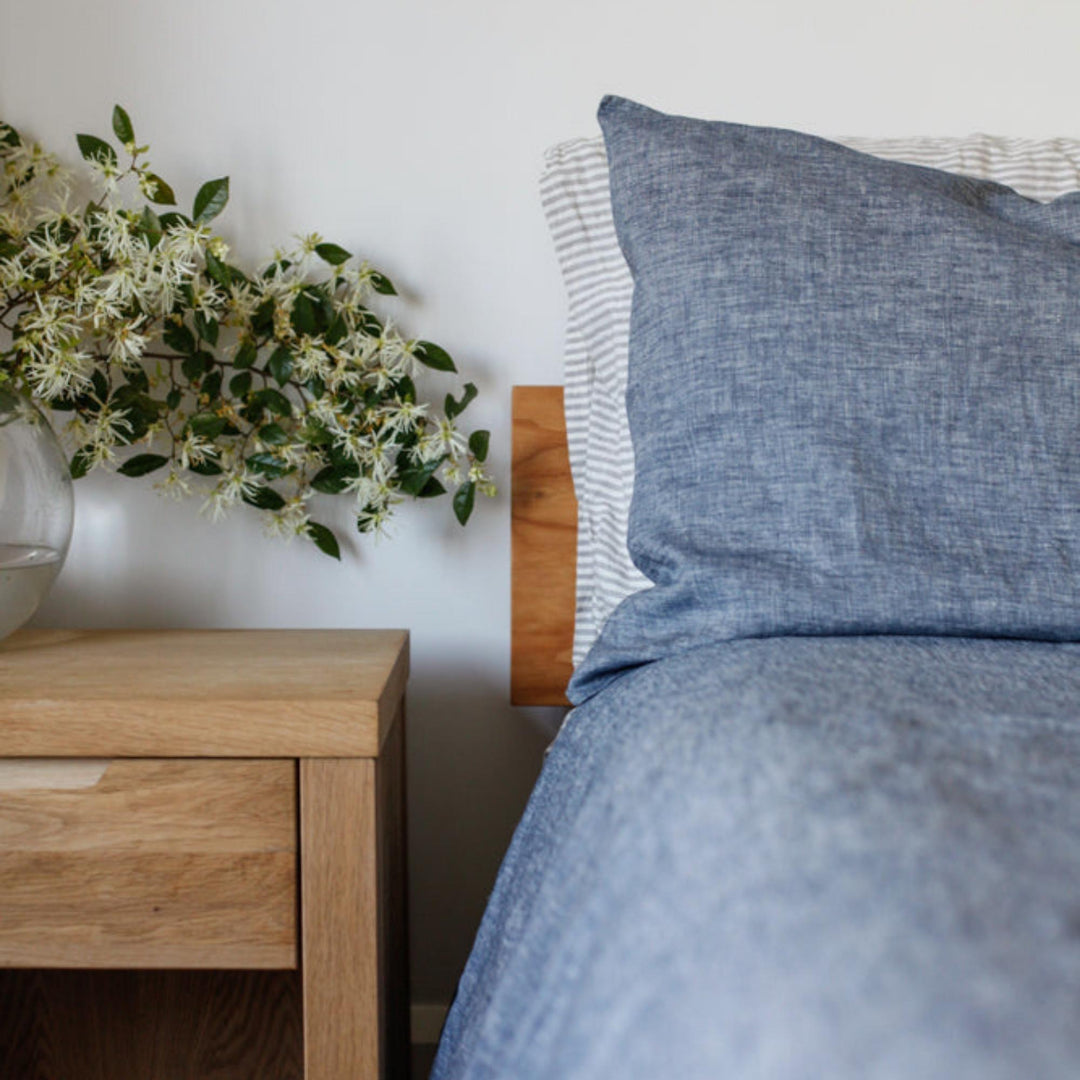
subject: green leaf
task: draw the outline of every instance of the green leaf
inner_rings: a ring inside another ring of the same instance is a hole
[[[69,468],[72,479],[79,479],[83,477],[88,473],[91,463],[91,456],[88,448],[80,448],[72,457]]]
[[[425,499],[439,496],[446,493],[446,487],[435,477],[431,477],[422,490],[417,493],[417,498]]]
[[[170,322],[162,332],[162,339],[165,344],[178,353],[189,355],[195,353],[197,347],[194,335],[187,326]]]
[[[458,488],[453,498],[453,509],[459,523],[464,526],[467,522],[472,513],[475,501],[475,483],[469,480]]]
[[[152,250],[156,247],[162,238],[163,232],[160,221],[155,213],[148,207],[144,207],[140,221],[143,232]]]
[[[140,392],[145,392],[149,391],[149,380],[145,371],[140,368],[134,368],[127,371],[125,374],[127,385],[133,389]]]
[[[212,413],[203,413],[192,417],[188,422],[188,428],[196,435],[212,439],[217,438],[225,428],[227,420]]]
[[[324,494],[337,495],[345,490],[350,480],[354,479],[359,474],[355,466],[351,470],[347,468],[338,468],[334,466],[327,466],[316,474],[312,481],[312,487],[317,491]]]
[[[452,395],[447,394],[445,399],[444,410],[447,419],[452,420],[464,412],[467,407],[477,396],[478,392],[476,386],[469,381],[465,385],[460,401],[454,399]]]
[[[148,198],[155,204],[172,206],[177,204],[173,190],[168,183],[156,174],[150,172],[144,174],[145,188]]]
[[[415,403],[417,399],[417,393],[414,382],[408,376],[404,376],[395,381],[395,389],[398,396],[402,402],[411,402]]]
[[[256,345],[250,340],[244,340],[239,346],[233,358],[232,363],[235,368],[241,370],[252,367],[256,360],[258,351]]]
[[[188,470],[198,475],[211,477],[214,476],[222,475],[223,471],[222,467],[215,462],[209,460],[205,460],[201,462],[193,462],[188,465]]]
[[[199,351],[185,358],[181,364],[181,369],[184,375],[188,380],[193,382],[201,378],[207,371],[212,357],[206,351]]]
[[[182,399],[182,392],[177,388],[173,388],[166,396],[165,401],[166,407],[170,410],[175,410],[179,405]]]
[[[265,411],[264,406],[255,400],[252,394],[240,412],[241,417],[251,424],[256,425],[262,421]]]
[[[293,370],[293,360],[290,351],[284,346],[279,346],[271,355],[267,363],[267,369],[280,386],[284,386],[288,382]]]
[[[227,203],[229,195],[229,181],[228,176],[206,182],[199,190],[195,198],[193,206],[193,217],[196,223],[205,224],[220,214]]]
[[[168,463],[169,458],[157,454],[143,453],[131,457],[120,466],[118,470],[121,474],[130,477],[138,477],[143,476],[159,469]]]
[[[339,544],[334,533],[327,527],[316,522],[309,521],[306,526],[307,535],[313,540],[321,552],[340,561],[341,556]]]
[[[398,473],[398,485],[403,494],[418,496],[444,461],[448,455],[442,456],[422,464],[406,468]]]
[[[338,266],[342,264],[352,257],[351,253],[336,244],[330,243],[321,243],[316,246],[315,251],[324,261],[333,266]]]
[[[279,391],[272,388],[266,388],[256,392],[252,397],[256,402],[264,406],[271,412],[279,416],[287,417],[292,415],[292,406],[288,399]]]
[[[300,293],[294,300],[291,315],[291,324],[299,334],[313,334],[317,331],[315,312],[312,302],[304,293]]]
[[[319,421],[309,418],[300,431],[300,437],[308,444],[314,446],[326,446],[332,444],[334,437]]]
[[[82,157],[89,162],[112,166],[115,169],[118,165],[118,159],[115,151],[109,143],[93,135],[87,134],[77,134],[76,139]]]
[[[200,312],[196,312],[193,320],[197,331],[200,337],[211,345],[216,345],[218,340],[219,332],[219,325],[216,319],[206,317]]]
[[[232,396],[238,398],[242,398],[246,396],[250,390],[252,382],[252,374],[248,371],[242,371],[233,376],[229,383],[229,391]]]
[[[223,374],[221,370],[213,370],[203,378],[199,387],[200,396],[204,396],[212,402],[220,396],[221,387],[223,379]]]
[[[273,298],[267,298],[258,307],[252,316],[250,325],[255,334],[266,334],[273,330],[275,306]]]
[[[468,445],[471,453],[477,461],[482,462],[486,460],[489,448],[490,432],[486,430],[477,430],[471,434]]]
[[[268,486],[258,486],[253,490],[242,495],[242,501],[258,509],[274,511],[283,508],[286,502],[281,495]]]
[[[370,277],[371,284],[375,292],[384,295],[397,295],[397,291],[389,279],[384,275],[376,271],[372,271]]]
[[[180,226],[190,226],[192,223],[188,217],[178,212],[168,212],[161,215],[160,219],[163,229],[167,231],[172,228]]]
[[[208,248],[205,253],[206,270],[207,276],[224,289],[228,289],[231,284],[231,276],[226,266]]]
[[[271,445],[284,445],[288,440],[288,436],[284,429],[276,423],[271,422],[259,429],[258,434],[259,439],[264,443]]]
[[[348,332],[348,327],[342,315],[338,314],[331,322],[324,336],[325,343],[332,346],[337,344],[344,339]],[[19,249],[16,248],[15,253],[17,254]]]
[[[441,371],[456,372],[456,366],[447,352],[439,346],[431,342],[419,341],[416,347],[416,358],[427,367]]]
[[[112,127],[114,133],[122,145],[134,143],[135,139],[132,123],[128,114],[119,104],[114,106],[112,117]]]
[[[109,381],[105,374],[99,369],[95,369],[90,377],[94,392],[99,402],[103,404],[107,402],[109,396],[110,386]]]
[[[248,456],[245,460],[247,465],[260,474],[271,480],[276,479],[295,471],[295,467],[289,465],[271,453],[257,453]]]

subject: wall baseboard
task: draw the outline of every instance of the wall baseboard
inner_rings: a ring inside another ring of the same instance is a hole
[[[447,1003],[430,1002],[412,1004],[410,1011],[411,1041],[413,1045],[433,1045],[437,1043],[449,1008]]]

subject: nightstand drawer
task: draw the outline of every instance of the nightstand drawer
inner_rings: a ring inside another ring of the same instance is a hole
[[[0,763],[0,967],[219,968],[295,968],[297,964],[297,769],[295,761],[201,759],[84,761],[2,759]]]

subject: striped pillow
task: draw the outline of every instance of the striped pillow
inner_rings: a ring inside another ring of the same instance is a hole
[[[570,459],[579,509],[576,618],[573,654],[575,665],[585,656],[608,616],[623,598],[652,584],[631,562],[627,548],[627,525],[634,478],[634,462],[625,404],[632,279],[616,239],[610,201],[607,161],[602,137],[565,141],[546,152],[540,193],[570,302],[564,361],[565,406]],[[1067,139],[1033,140],[974,135],[965,138],[837,139],[843,144],[866,153],[1003,183],[1034,199],[1045,202],[1080,187],[1080,141]]]

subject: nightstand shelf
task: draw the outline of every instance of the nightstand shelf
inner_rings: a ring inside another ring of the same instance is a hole
[[[408,1075],[408,1021],[404,822],[404,693],[408,670],[408,634],[396,631],[24,631],[0,644],[0,970],[0,1075],[29,1080],[61,1075],[67,1080],[154,1080],[158,1077],[227,1080],[377,1080]]]

